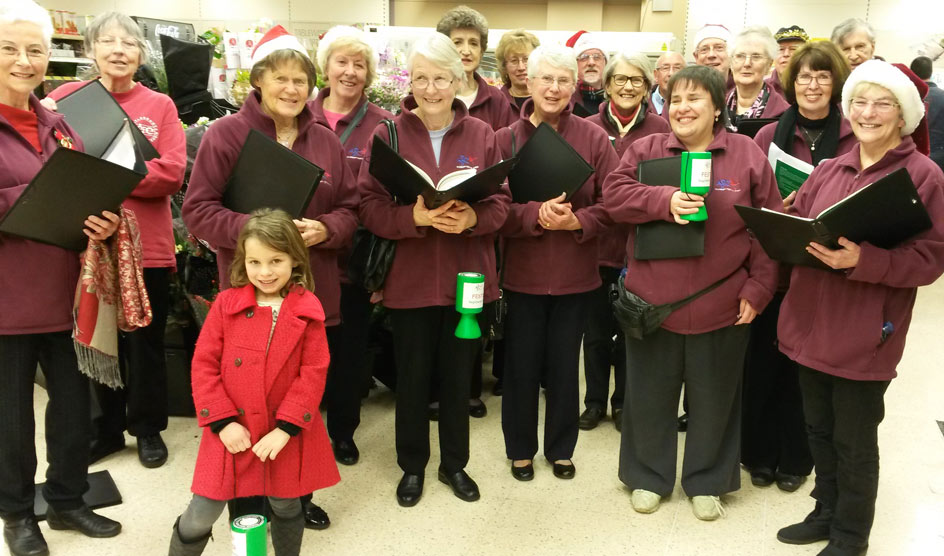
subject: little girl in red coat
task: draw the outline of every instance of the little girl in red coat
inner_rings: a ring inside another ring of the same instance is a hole
[[[329,361],[322,306],[312,292],[314,286],[307,249],[290,216],[283,211],[263,209],[254,212],[240,233],[230,273],[231,288],[220,293],[211,308],[196,346],[192,367],[193,396],[199,425],[204,427],[192,484],[193,499],[175,524],[169,555],[201,555],[214,524],[231,498],[267,495],[272,509],[271,534],[276,556],[298,556],[305,524],[299,496],[336,484],[340,479],[318,406],[322,397]]]

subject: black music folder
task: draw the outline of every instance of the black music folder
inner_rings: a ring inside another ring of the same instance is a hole
[[[436,208],[451,200],[459,200],[470,203],[484,199],[498,192],[502,184],[517,162],[517,158],[506,159],[479,172],[474,168],[465,168],[449,173],[434,184],[431,178],[422,169],[405,159],[381,139],[375,138],[372,145],[369,172],[402,204],[413,204],[418,195],[422,195],[427,208]]]
[[[745,135],[753,139],[759,131],[761,129],[767,125],[778,121],[778,118],[757,118],[753,119],[745,118],[739,121],[736,127],[738,135],[739,134]]]
[[[634,249],[634,258],[638,260],[652,260],[704,256],[705,222],[692,221],[685,225],[661,220],[636,225]],[[644,160],[637,166],[637,178],[639,182],[648,185],[668,185],[678,187],[681,183],[681,155],[663,158]]]
[[[243,146],[223,194],[223,205],[233,211],[246,214],[263,207],[283,209],[296,219],[301,218],[307,208],[324,173],[323,169],[255,129],[251,129]]]
[[[533,201],[543,202],[557,197],[564,192],[568,201],[596,170],[549,125],[542,122],[534,133],[517,154],[518,162],[509,175],[509,185],[514,203],[525,203]]]
[[[867,242],[878,247],[888,249],[932,227],[932,223],[906,169],[901,168],[864,187],[821,212],[816,218],[805,218],[764,209],[735,205],[735,209],[760,242],[768,256],[778,261],[824,269],[829,268],[805,250],[810,242],[816,242],[832,249],[839,249],[838,238],[844,237],[856,243]]]
[[[130,118],[99,80],[93,80],[57,102],[57,111],[65,117],[67,122],[76,132],[83,142],[85,152],[100,158],[118,134],[124,121]],[[130,128],[144,161],[160,157],[159,153],[133,122]]]
[[[83,233],[84,222],[89,215],[100,215],[105,209],[117,213],[121,204],[145,176],[147,172],[131,131],[134,126],[126,121],[114,142],[99,158],[86,153],[59,147],[46,162],[0,222],[0,232],[81,252],[87,247],[89,238]]]

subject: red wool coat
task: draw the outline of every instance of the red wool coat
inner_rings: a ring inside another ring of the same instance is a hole
[[[204,428],[193,478],[192,492],[216,500],[259,495],[287,498],[297,497],[337,483],[340,479],[326,431],[318,409],[324,389],[329,360],[322,305],[313,294],[300,288],[288,294],[283,302],[267,354],[266,347],[272,322],[271,308],[257,306],[253,285],[222,291],[212,306],[197,343],[192,366],[193,395],[199,425]],[[230,455],[220,439],[207,425],[233,416],[249,430],[253,445],[275,428],[278,419],[302,428],[299,434],[291,438],[276,458],[263,464],[251,450]]]

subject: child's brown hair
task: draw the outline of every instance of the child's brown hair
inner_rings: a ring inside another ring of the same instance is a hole
[[[252,211],[249,219],[243,227],[238,237],[234,258],[230,267],[230,282],[232,287],[241,287],[250,283],[245,269],[245,241],[252,236],[272,250],[287,253],[295,263],[289,280],[280,293],[284,297],[296,284],[314,292],[315,285],[310,265],[308,249],[291,217],[284,210],[265,208]]]

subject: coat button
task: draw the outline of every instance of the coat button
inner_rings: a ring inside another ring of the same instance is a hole
[[[311,420],[311,414],[308,412],[306,412],[303,416],[303,420],[306,422],[310,422]]]
[[[209,410],[205,408],[201,410],[200,413],[202,417],[208,417],[210,414]]]
[[[247,310],[246,314],[246,318],[252,318],[254,315],[254,311],[250,309],[251,310]]]
[[[245,415],[245,412],[243,408],[237,408],[237,411],[238,415],[243,416]]]
[[[237,357],[234,362],[234,365],[237,367],[241,366],[242,362],[241,358]]]

